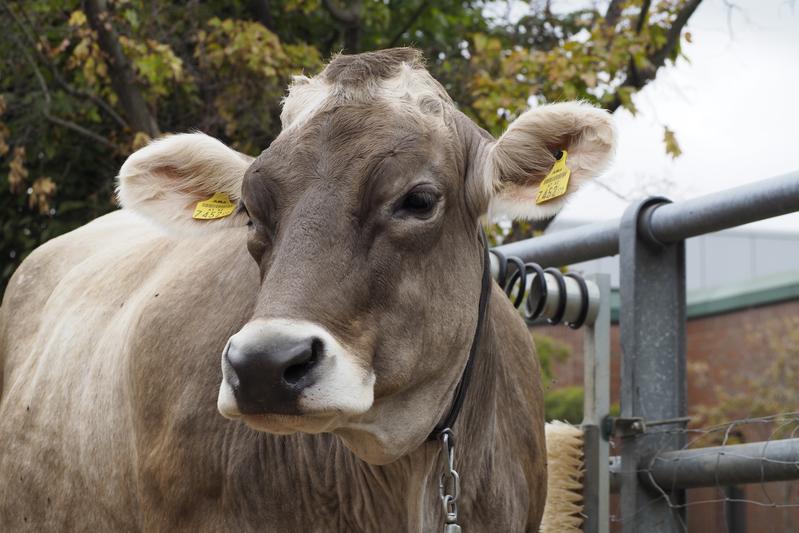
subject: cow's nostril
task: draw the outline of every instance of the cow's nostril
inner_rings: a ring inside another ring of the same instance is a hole
[[[324,347],[322,341],[317,338],[313,338],[311,343],[310,348],[307,352],[307,357],[304,361],[298,362],[289,366],[284,370],[283,379],[286,383],[293,385],[300,381],[303,377],[307,375],[318,362],[322,356]]]
[[[230,341],[225,356],[223,368],[227,368],[226,379],[231,386],[240,410],[242,414],[276,413],[283,414],[296,414],[298,410],[298,402],[303,389],[311,385],[317,372],[312,371],[325,356],[325,343],[320,337],[300,337],[278,334],[265,336],[255,335],[250,336],[237,334]]]

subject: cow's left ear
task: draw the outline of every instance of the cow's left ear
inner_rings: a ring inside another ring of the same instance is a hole
[[[123,208],[135,211],[166,228],[181,233],[194,233],[231,226],[246,225],[248,217],[236,208],[240,198],[243,177],[254,158],[235,151],[213,137],[200,133],[168,135],[154,141],[129,156],[121,168],[118,177],[117,197]]]
[[[530,219],[541,219],[553,216],[562,208],[569,195],[605,169],[613,152],[615,141],[615,131],[610,113],[588,104],[575,102],[568,102],[541,106],[527,111],[514,121],[505,133],[489,149],[482,174],[489,203],[489,217],[504,214],[513,218]],[[558,155],[566,151],[566,165],[571,173],[564,193],[544,202],[539,196],[539,189],[542,181],[552,170]]]

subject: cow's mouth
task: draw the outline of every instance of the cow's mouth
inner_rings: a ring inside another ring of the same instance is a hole
[[[339,407],[316,409],[309,405],[303,406],[301,401],[291,412],[270,412],[269,408],[264,406],[263,410],[256,411],[242,410],[232,388],[228,382],[223,379],[220,387],[217,405],[219,412],[227,418],[242,421],[254,430],[278,434],[288,434],[298,432],[312,433],[331,432],[345,424],[347,420],[353,416],[361,414],[370,408],[372,404],[371,400],[363,405],[348,405],[344,404],[343,409]],[[373,377],[368,383],[370,392],[373,385]]]
[[[316,433],[329,432],[337,428],[341,423],[340,413],[330,412],[328,413],[317,413],[301,415],[267,414],[253,414],[241,415],[240,419],[254,430],[276,434],[290,434],[298,432],[309,433]]]

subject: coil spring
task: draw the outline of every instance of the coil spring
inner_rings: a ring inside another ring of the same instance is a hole
[[[548,295],[545,273],[552,275],[556,281],[560,295],[557,308],[553,316],[545,320],[553,325],[562,323],[566,309],[567,299],[565,277],[572,278],[580,288],[581,298],[580,312],[574,321],[564,323],[573,330],[579,328],[584,324],[589,311],[589,292],[585,280],[580,276],[574,273],[563,274],[557,268],[548,268],[544,269],[536,263],[525,263],[518,257],[513,256],[507,257],[498,251],[491,248],[490,252],[498,259],[499,267],[497,281],[515,307],[522,310],[526,319],[530,322],[538,319],[545,308]],[[530,274],[535,274],[530,286],[530,290],[525,292],[527,285],[527,279]],[[508,264],[514,265],[515,269],[509,275]],[[534,298],[537,293],[539,297]]]

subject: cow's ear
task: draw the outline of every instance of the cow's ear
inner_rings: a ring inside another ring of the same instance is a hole
[[[615,141],[615,132],[610,114],[589,104],[569,102],[541,106],[527,111],[514,121],[503,135],[489,149],[482,174],[487,195],[489,216],[507,215],[513,218],[540,219],[553,216],[562,208],[569,195],[605,169],[613,152]],[[542,182],[552,171],[557,159],[564,152],[570,174],[565,192],[554,189],[555,197],[545,201],[545,195],[538,195]]]
[[[121,168],[118,177],[117,196],[122,207],[137,212],[166,228],[180,232],[192,232],[247,224],[247,216],[236,208],[240,197],[243,177],[253,158],[235,151],[216,139],[201,133],[171,135],[156,140],[129,156]]]

